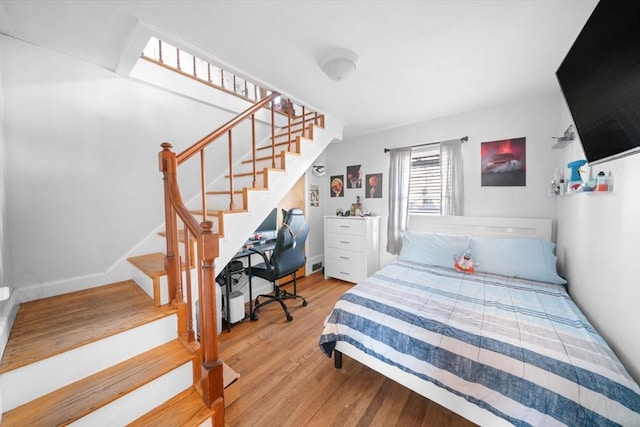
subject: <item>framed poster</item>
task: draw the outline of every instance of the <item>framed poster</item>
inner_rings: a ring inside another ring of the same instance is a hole
[[[320,196],[319,195],[319,185],[315,184],[311,184],[310,187],[310,206],[313,207],[319,207],[319,200]]]
[[[485,142],[481,143],[481,186],[526,186],[526,137],[509,139]]]
[[[347,166],[347,189],[356,188],[362,188],[362,166],[360,165]]]
[[[343,175],[335,175],[330,177],[330,187],[331,197],[344,197],[344,186]]]
[[[365,194],[365,198],[382,198],[382,173],[375,174],[367,174],[365,182],[366,182]]]

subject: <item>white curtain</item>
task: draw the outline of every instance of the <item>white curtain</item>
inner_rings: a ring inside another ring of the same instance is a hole
[[[406,227],[408,216],[408,207],[409,185],[411,166],[411,147],[391,148],[390,153],[389,184],[389,210],[387,232],[387,251],[395,255],[399,254],[402,246],[402,235]]]
[[[463,163],[462,150],[462,141],[459,139],[440,142],[441,186],[441,215],[463,215],[464,209]]]

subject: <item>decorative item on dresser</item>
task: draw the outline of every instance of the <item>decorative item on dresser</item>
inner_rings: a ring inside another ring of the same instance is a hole
[[[379,269],[379,230],[380,216],[357,217],[324,216],[324,223],[324,255],[325,265],[324,272],[325,278],[332,277],[355,283],[365,279]]]

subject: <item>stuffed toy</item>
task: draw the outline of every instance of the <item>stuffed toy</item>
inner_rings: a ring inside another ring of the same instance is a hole
[[[454,265],[455,269],[461,272],[469,274],[473,273],[476,263],[474,263],[473,259],[469,250],[466,250],[461,257],[455,256],[455,263]]]

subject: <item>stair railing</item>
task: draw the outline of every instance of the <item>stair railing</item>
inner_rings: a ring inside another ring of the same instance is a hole
[[[214,261],[218,254],[218,236],[212,230],[213,222],[205,220],[199,223],[183,203],[177,181],[177,157],[171,150],[171,143],[162,143],[163,150],[159,153],[160,169],[163,174],[164,186],[166,232],[166,242],[167,250],[165,264],[167,271],[169,293],[172,303],[178,310],[178,334],[185,344],[193,346],[200,370],[194,368],[194,382],[201,391],[203,399],[207,406],[215,410],[216,418],[221,417],[222,422],[213,425],[224,425],[223,365],[218,355],[217,340],[217,322],[215,308],[215,272]],[[193,302],[191,273],[184,275],[188,301],[184,302],[183,285],[183,271],[190,272],[190,268],[182,268],[191,265],[189,249],[184,251],[185,263],[181,263],[178,223],[180,219],[184,228],[183,237],[184,242],[195,241],[197,262],[196,267],[200,319],[199,323],[200,341],[196,343],[191,314]]]
[[[205,174],[205,149],[226,135],[228,144],[229,193],[229,209],[234,210],[233,143],[232,131],[245,121],[251,120],[252,183],[256,188],[256,113],[267,106],[270,110],[271,122],[271,165],[276,167],[276,128],[283,129],[275,124],[275,112],[287,103],[287,116],[286,133],[289,137],[288,150],[291,150],[291,136],[293,104],[287,99],[276,105],[279,94],[272,93],[177,155],[169,142],[163,143],[159,156],[159,167],[163,175],[166,234],[166,264],[170,301],[178,310],[178,333],[182,341],[193,349],[199,368],[194,370],[194,384],[200,389],[205,403],[224,419],[222,367],[217,346],[217,329],[216,292],[220,291],[215,281],[215,260],[219,254],[219,236],[222,226],[222,214],[218,218],[218,230],[215,230],[214,223],[207,219],[207,182]],[[202,219],[200,223],[183,201],[178,181],[178,167],[198,154],[200,155],[200,181],[202,197]],[[302,125],[302,135],[308,135],[311,122],[324,126],[324,117],[314,113],[307,113],[303,105],[302,115],[295,117],[297,127]],[[194,309],[196,313],[197,328],[194,328]],[[192,242],[195,242],[195,253],[191,252]],[[195,266],[195,277],[192,277],[191,267]]]

